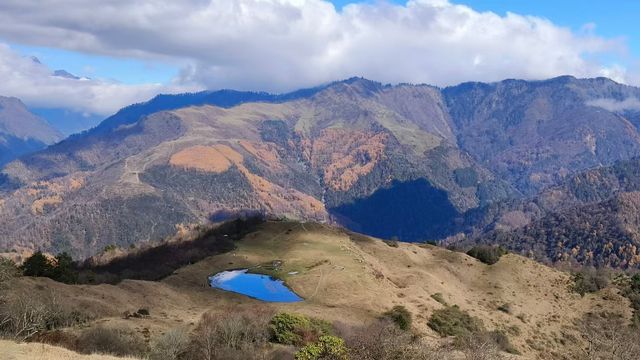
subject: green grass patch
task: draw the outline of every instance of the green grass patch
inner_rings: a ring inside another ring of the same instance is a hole
[[[442,309],[435,310],[428,322],[428,326],[440,335],[444,337],[447,336],[466,336],[484,331],[484,327],[481,320],[468,314],[457,306],[448,306]]]
[[[322,336],[327,335],[331,335],[333,331],[331,325],[327,322],[323,320],[305,316],[300,314],[284,313],[279,313],[273,317],[269,324],[269,328],[272,342],[287,345],[303,346],[317,341]]]

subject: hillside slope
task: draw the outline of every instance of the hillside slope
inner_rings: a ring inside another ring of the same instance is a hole
[[[605,78],[579,79],[568,76],[541,81],[507,80],[493,84],[469,83],[444,89],[443,94],[454,122],[461,147],[484,165],[528,195],[534,195],[546,187],[562,182],[567,175],[596,166],[609,165],[616,161],[630,158],[638,154],[640,148],[637,113],[621,111],[612,112],[610,107],[602,104],[619,102],[640,97],[640,89],[619,84]]]
[[[604,165],[631,158],[640,152],[637,114],[607,108],[603,103],[638,96],[638,90],[606,79],[560,78],[533,82],[509,80],[493,84],[470,83],[444,89],[423,85],[385,85],[358,77],[284,95],[225,91],[163,96],[124,109],[94,129],[5,166],[0,174],[0,251],[40,248],[53,252],[68,251],[84,258],[111,244],[124,246],[171,236],[182,228],[257,211],[270,216],[337,223],[374,236],[412,241],[440,239],[462,232],[482,231],[497,205],[542,193],[590,167]],[[521,225],[531,220],[516,214],[510,219]]]
[[[571,280],[569,275],[516,255],[505,255],[496,265],[486,265],[466,255],[431,246],[402,243],[392,246],[382,241],[319,224],[283,222],[266,222],[236,243],[237,248],[233,251],[208,257],[194,264],[181,268],[160,282],[126,280],[117,285],[66,285],[39,278],[19,278],[12,284],[12,292],[29,290],[34,298],[46,298],[47,294],[55,294],[66,306],[81,308],[96,318],[84,327],[107,326],[129,329],[152,340],[169,329],[183,327],[191,329],[204,312],[272,311],[285,311],[305,314],[353,326],[372,321],[395,305],[405,306],[413,315],[416,332],[434,345],[447,343],[426,325],[433,312],[444,307],[440,301],[457,306],[482,320],[487,329],[504,331],[524,359],[574,359],[584,345],[576,324],[585,314],[603,310],[630,318],[629,303],[612,289],[583,297],[570,291]],[[207,288],[207,278],[218,271],[250,267],[262,272],[260,265],[271,264],[276,260],[281,265],[274,274],[283,278],[294,291],[305,299],[301,303],[267,304],[239,295]],[[124,319],[121,314],[140,308],[150,309],[150,317]],[[64,331],[72,335],[82,333],[83,328],[69,328]],[[503,304],[510,304],[508,313],[498,310]],[[437,301],[433,294],[438,294],[442,300]]]
[[[640,159],[634,158],[610,166],[591,169],[568,178],[559,186],[548,188],[536,197],[497,204],[474,214],[476,224],[483,224],[485,231],[477,231],[469,237],[450,238],[445,243],[469,246],[478,243],[502,245],[514,251],[530,255],[541,261],[550,262],[565,261],[600,267],[629,268],[640,268],[639,235],[640,222],[637,217],[639,207],[640,175]],[[474,222],[468,218],[467,223]]]
[[[158,239],[175,233],[176,227],[222,219],[240,213],[257,212],[300,219],[323,220],[335,219],[356,229],[383,237],[397,236],[408,241],[446,235],[453,220],[461,213],[480,204],[513,193],[509,185],[498,180],[488,171],[475,165],[470,157],[456,147],[449,119],[437,89],[426,86],[385,86],[359,78],[331,85],[306,99],[277,103],[249,103],[226,109],[206,105],[156,113],[130,125],[122,125],[111,131],[97,131],[61,143],[50,149],[8,165],[4,170],[4,204],[0,211],[0,221],[6,234],[2,240],[5,247],[40,247],[53,251],[66,250],[86,257],[112,243],[125,246],[147,239]],[[398,207],[375,207],[371,213],[370,201],[391,196],[397,200]],[[393,226],[379,228],[378,216],[395,216],[399,221]],[[421,99],[412,109],[405,103],[409,96]],[[410,216],[421,218],[422,222],[409,221]]]

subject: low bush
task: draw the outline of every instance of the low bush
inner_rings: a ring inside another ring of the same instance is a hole
[[[461,351],[464,355],[464,360],[499,360],[504,358],[500,352],[500,350],[494,339],[487,333],[483,333],[479,334],[470,335],[458,338],[456,344],[459,351]]]
[[[444,354],[441,350],[433,348],[423,342],[419,338],[414,336],[411,332],[401,330],[390,319],[381,319],[365,326],[352,327],[341,324],[336,324],[336,331],[345,341],[348,353],[350,359],[377,360],[438,360],[450,358]]]
[[[511,314],[512,313],[512,309],[510,304],[506,303],[501,305],[496,309],[499,311],[503,312],[507,314]]]
[[[10,286],[9,282],[20,274],[19,270],[13,261],[9,259],[0,258],[0,305],[6,297],[6,293]]]
[[[15,277],[19,276],[19,270],[16,265],[12,260],[0,257],[0,290],[4,284]]]
[[[480,336],[485,336],[487,339],[496,344],[497,348],[502,351],[512,354],[516,354],[517,355],[521,353],[512,345],[508,336],[504,331],[496,330],[494,331],[486,332]]]
[[[632,276],[626,289],[623,290],[623,295],[629,299],[631,306],[634,310],[632,320],[632,325],[636,328],[640,328],[640,273],[639,273]]]
[[[319,337],[317,342],[306,345],[295,354],[295,360],[347,360],[348,358],[347,351],[344,340],[338,337],[330,335],[324,335]]]
[[[498,262],[501,257],[507,253],[506,249],[498,246],[479,245],[474,247],[467,252],[467,255],[471,256],[488,265],[492,265]]]
[[[587,313],[578,323],[578,328],[584,341],[582,350],[582,358],[589,359],[637,360],[640,353],[640,332],[636,329],[629,327],[625,318],[619,314],[605,313]]]
[[[432,298],[439,303],[443,305],[447,306],[447,302],[446,301],[441,293],[435,293],[431,295],[431,299]]]
[[[395,240],[384,240],[385,244],[389,246],[389,247],[398,248],[399,246],[399,242],[396,238]]]
[[[408,330],[411,328],[412,320],[412,315],[404,306],[398,305],[385,313],[385,316],[392,320],[400,329],[404,330]]]
[[[604,270],[598,270],[591,268],[578,272],[574,273],[573,278],[574,281],[573,290],[583,296],[588,293],[593,293],[605,288],[609,285],[609,278],[607,274]]]
[[[481,320],[470,315],[456,306],[449,306],[442,309],[435,310],[428,321],[428,326],[442,336],[465,336],[484,331],[484,327]]]
[[[190,347],[189,353],[191,358],[200,359],[227,359],[236,358],[241,359],[240,355],[256,353],[265,346],[269,337],[268,326],[270,314],[256,309],[251,312],[233,312],[203,315],[196,328]]]
[[[39,277],[46,277],[51,276],[53,269],[53,265],[49,258],[45,256],[42,252],[38,251],[31,256],[25,260],[21,267],[24,275],[26,276]]]
[[[316,342],[320,336],[332,334],[331,324],[323,320],[308,317],[299,314],[279,313],[271,319],[269,326],[272,341],[280,344],[302,346],[311,343]]]
[[[188,354],[190,341],[188,333],[182,329],[172,329],[153,341],[151,345],[151,350],[149,358],[151,360],[180,360]]]
[[[70,309],[59,301],[58,297],[53,293],[43,296],[35,296],[31,293],[25,292],[15,292],[0,298],[0,336],[23,340],[28,339],[35,335],[49,330],[76,325],[90,320],[93,316],[90,314],[74,309]]]
[[[103,327],[96,327],[85,330],[81,333],[77,340],[76,346],[79,353],[90,354],[96,353],[114,355],[117,356],[143,356],[148,350],[143,338],[134,332],[119,328]]]
[[[57,255],[53,261],[46,256],[42,252],[38,251],[24,261],[21,267],[23,275],[35,277],[47,277],[60,282],[67,283],[76,283],[78,279],[78,273],[75,267],[75,265],[70,255],[64,252]]]

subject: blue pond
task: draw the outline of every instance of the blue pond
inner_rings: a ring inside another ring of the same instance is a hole
[[[275,279],[267,275],[248,273],[247,269],[241,270],[223,271],[209,278],[210,285],[214,288],[241,294],[260,300],[268,302],[296,302],[304,300],[285,286],[282,280]]]

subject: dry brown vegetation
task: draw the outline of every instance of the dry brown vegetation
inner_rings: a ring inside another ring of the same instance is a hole
[[[487,265],[467,255],[428,245],[400,243],[394,248],[378,240],[313,223],[265,222],[238,240],[233,251],[208,255],[189,265],[180,265],[160,281],[123,280],[115,285],[67,285],[40,278],[13,278],[11,294],[17,294],[28,289],[32,299],[45,299],[50,292],[58,295],[57,301],[72,309],[84,309],[92,318],[81,327],[66,323],[58,333],[44,329],[31,339],[64,345],[77,351],[91,352],[86,340],[88,331],[111,332],[103,337],[103,344],[117,343],[119,334],[137,334],[144,345],[144,355],[181,359],[188,354],[200,354],[195,359],[241,358],[292,359],[299,346],[273,344],[267,333],[270,316],[280,312],[293,313],[324,320],[333,326],[333,334],[344,339],[353,359],[393,359],[397,358],[418,359],[491,359],[514,356],[505,352],[505,337],[521,359],[557,359],[580,358],[589,347],[590,337],[580,322],[586,315],[602,309],[619,314],[622,324],[631,318],[630,302],[611,287],[581,296],[573,291],[574,280],[570,275],[513,254],[504,255],[494,265]],[[283,278],[289,286],[306,300],[298,303],[266,304],[239,295],[208,288],[207,277],[219,271],[248,267]],[[483,323],[480,336],[441,337],[428,326],[429,319],[447,306],[455,306]],[[381,319],[388,310],[402,305],[412,317],[410,330],[405,331]],[[165,259],[161,257],[136,258],[150,266]],[[123,316],[124,312],[133,313],[142,308],[149,309],[149,316]],[[177,257],[189,247],[173,247]],[[266,268],[275,260],[283,261],[278,268]],[[509,311],[497,310],[505,304],[509,304]],[[119,267],[126,268],[125,261]]]

